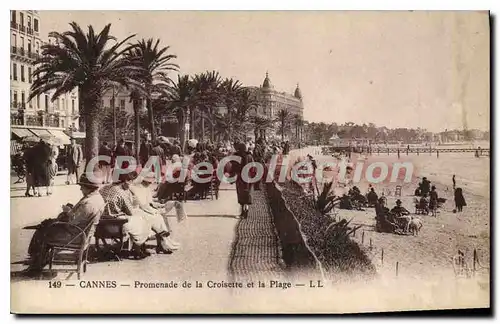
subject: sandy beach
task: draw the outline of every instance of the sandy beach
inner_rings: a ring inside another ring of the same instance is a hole
[[[437,189],[439,196],[448,199],[439,211],[437,217],[418,215],[423,221],[423,228],[418,236],[413,236],[379,233],[374,230],[375,220],[375,211],[371,207],[363,211],[337,210],[337,217],[352,220],[352,224],[362,226],[353,238],[364,247],[376,266],[379,276],[376,282],[370,283],[376,286],[387,280],[396,278],[405,283],[405,289],[410,287],[406,284],[421,286],[446,285],[447,289],[456,283],[452,260],[459,250],[464,251],[467,264],[472,270],[473,264],[473,250],[477,251],[479,262],[476,266],[475,279],[459,279],[473,282],[478,294],[474,301],[482,305],[489,305],[490,228],[489,157],[476,158],[470,154],[442,153],[438,159],[435,155],[402,155],[400,160],[409,161],[414,164],[414,172],[411,182],[406,183],[400,180],[395,183],[386,182],[373,186],[379,195],[382,190],[389,192],[388,199],[388,207],[392,208],[395,204],[396,199],[401,199],[404,207],[414,215],[414,191],[422,177],[426,176]],[[452,174],[456,175],[457,186],[462,187],[467,204],[462,213],[453,213],[454,203],[452,184]],[[391,164],[398,160],[396,155],[374,155],[360,158],[366,163],[383,161]],[[317,154],[319,150],[303,150],[301,154],[311,154],[319,161],[332,161],[332,157]],[[368,187],[366,178],[355,184],[365,193]],[[402,196],[394,197],[395,185],[402,185]],[[360,156],[352,154],[351,161],[355,166]]]

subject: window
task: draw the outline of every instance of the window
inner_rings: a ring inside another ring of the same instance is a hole
[[[39,54],[39,51],[40,47],[39,42],[36,42],[36,53]]]
[[[28,46],[27,50],[30,55],[31,53],[32,50],[31,49],[31,42],[32,41],[28,40]]]
[[[11,13],[11,22],[16,23],[17,21],[17,12],[14,10],[12,10]]]
[[[47,95],[45,95],[45,109],[48,113],[49,108],[48,110],[49,106],[49,96]]]
[[[17,42],[16,33],[12,33],[11,41],[11,45],[15,47],[17,47]]]
[[[31,100],[28,102],[29,108],[33,108],[33,100]]]
[[[17,64],[15,63],[13,63],[13,79],[17,81]]]
[[[31,29],[31,16],[26,17],[28,18],[27,23],[27,28],[30,29]]]
[[[34,31],[37,32],[39,31],[38,21],[39,20],[35,18],[34,21]]]
[[[40,97],[41,96],[37,95],[36,100],[36,108],[39,109],[41,108],[40,103]]]
[[[24,69],[24,65],[21,65],[21,82],[25,82],[25,76]]]
[[[121,100],[120,101],[120,110],[124,111],[125,109],[125,100],[123,99]]]
[[[18,99],[18,95],[17,91],[14,91],[13,96],[13,101],[14,105],[17,105]]]
[[[24,90],[21,94],[21,106],[24,110],[25,106],[25,94]]]
[[[32,71],[31,67],[28,67],[28,82],[31,83],[32,83]]]
[[[72,103],[72,115],[76,115],[75,110],[75,101],[73,98]]]
[[[58,99],[60,98],[56,99],[55,110],[59,110],[60,108],[60,99]]]
[[[20,18],[19,23],[23,28],[24,26],[24,13],[21,12],[20,14]]]
[[[62,103],[62,110],[65,111],[66,110],[65,99],[63,98],[61,99]]]
[[[20,46],[24,51],[24,37],[20,37]]]
[[[64,128],[65,127],[65,123],[64,119],[61,119],[61,127]]]

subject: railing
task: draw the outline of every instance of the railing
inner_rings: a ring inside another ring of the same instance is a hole
[[[25,51],[23,47],[19,47],[18,50],[19,54],[23,56],[25,55]]]
[[[10,121],[12,126],[13,125],[24,125],[23,116],[22,116],[18,114],[11,114]]]
[[[11,107],[14,108],[25,109],[26,107],[26,103],[18,102],[11,102]]]
[[[11,28],[17,29],[17,23],[15,21],[11,21],[10,24]]]
[[[31,28],[27,28],[27,33],[31,35],[33,35],[33,29]]]
[[[17,52],[17,47],[15,46],[11,46],[11,53],[16,54]]]
[[[39,54],[37,53],[32,52],[28,52],[28,57],[32,59],[37,60],[39,58]]]
[[[26,31],[26,27],[23,25],[18,24],[18,30],[23,31],[21,32],[25,32]]]

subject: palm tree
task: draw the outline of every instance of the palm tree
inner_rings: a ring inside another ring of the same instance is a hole
[[[151,137],[153,143],[156,138],[156,132],[154,118],[152,99],[152,95],[161,93],[165,91],[171,83],[171,79],[167,76],[169,71],[178,71],[179,65],[170,62],[178,56],[168,53],[169,46],[159,48],[160,39],[156,40],[150,39],[146,40],[142,39],[135,44],[125,55],[131,64],[135,64],[141,68],[144,72],[139,81],[143,84],[145,91]]]
[[[303,120],[302,118],[299,114],[295,114],[293,117],[294,121],[296,139],[299,143],[300,141],[300,134],[301,128],[303,124]]]
[[[226,140],[232,138],[232,133],[233,129],[232,125],[233,119],[233,111],[238,92],[241,90],[241,83],[237,80],[230,79],[226,78],[221,85],[221,90],[223,98],[224,103],[227,109],[228,117],[229,121],[228,126],[229,126]]]
[[[215,121],[214,116],[214,111],[220,102],[220,88],[222,80],[218,72],[215,71],[207,72],[195,75],[192,81],[193,82],[194,100],[197,112],[200,114],[201,126],[201,137],[203,141],[205,138],[205,121],[210,122],[211,132],[211,138],[213,141]],[[194,114],[191,119],[194,123]]]
[[[122,59],[122,54],[131,48],[121,49],[122,45],[134,36],[132,35],[119,42],[110,34],[111,24],[106,25],[100,33],[96,34],[92,26],[88,26],[88,34],[84,32],[76,22],[70,24],[72,30],[61,33],[57,32],[51,32],[48,37],[55,38],[56,43],[43,45],[41,57],[35,62],[36,68],[33,73],[34,79],[28,100],[52,90],[55,90],[50,100],[53,102],[63,94],[70,92],[78,87],[79,93],[80,113],[84,118],[86,135],[85,144],[85,158],[87,163],[98,154],[99,142],[99,116],[102,108],[102,97],[106,90],[119,84],[126,86],[137,84],[136,79],[141,70],[127,61]],[[110,46],[111,40],[115,43]]]
[[[168,109],[172,110],[175,114],[179,125],[179,136],[181,145],[184,149],[185,141],[185,125],[187,120],[187,116],[191,107],[193,106],[193,84],[190,79],[189,75],[178,75],[177,82],[174,83],[169,92],[164,95],[165,98],[168,103]]]
[[[261,136],[262,132],[264,135],[266,130],[272,127],[273,123],[273,120],[265,117],[264,116],[254,115],[251,119],[251,123],[253,124],[254,128],[254,134],[256,139]]]
[[[282,142],[284,139],[285,132],[289,130],[290,124],[291,115],[289,111],[284,109],[283,109],[279,111],[278,112],[276,120],[279,124],[279,128],[281,135]]]

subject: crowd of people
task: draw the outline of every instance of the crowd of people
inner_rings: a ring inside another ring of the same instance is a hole
[[[109,147],[108,143],[102,143],[98,154],[110,156],[110,162],[99,161],[102,177],[90,179],[86,173],[80,174],[78,184],[83,195],[80,201],[74,205],[70,203],[62,206],[62,212],[55,218],[45,220],[38,226],[29,246],[30,264],[27,273],[39,274],[49,260],[49,246],[55,242],[65,242],[72,239],[77,233],[70,230],[61,230],[54,224],[69,223],[81,229],[98,226],[100,219],[124,219],[123,233],[127,243],[125,248],[134,259],[143,259],[150,255],[145,246],[146,241],[156,238],[156,254],[170,254],[179,249],[180,245],[173,237],[167,213],[175,207],[178,223],[187,218],[183,202],[168,195],[170,183],[164,179],[159,181],[153,169],[145,176],[137,172],[121,173],[115,181],[111,175],[115,167],[128,168],[127,164],[115,165],[117,157],[134,155],[131,149],[122,139],[114,150]],[[260,190],[260,184],[247,183],[241,175],[242,171],[246,165],[254,161],[266,163],[274,153],[286,152],[290,149],[288,143],[266,142],[262,137],[253,142],[235,142],[230,150],[223,142],[216,145],[189,140],[185,153],[177,141],[173,142],[161,138],[155,143],[150,143],[145,139],[141,145],[139,156],[141,167],[146,165],[150,156],[157,156],[163,165],[177,162],[186,157],[190,160],[186,178],[191,186],[182,188],[194,199],[201,198],[200,184],[192,180],[192,166],[200,162],[209,162],[217,169],[219,161],[226,156],[232,154],[241,157],[241,162],[233,161],[224,167],[224,172],[235,177],[238,202],[241,206],[240,217],[247,217],[252,200],[252,190]],[[67,156],[75,161],[73,171],[78,170],[81,149],[74,144],[67,151]],[[36,152],[43,150],[49,156],[50,146],[42,140],[36,147]],[[76,161],[72,158],[76,155]]]

